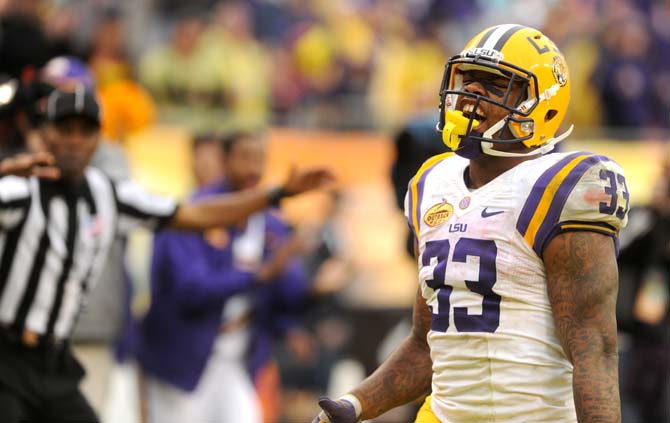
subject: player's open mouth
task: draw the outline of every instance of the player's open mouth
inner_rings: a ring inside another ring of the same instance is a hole
[[[483,110],[479,106],[475,111],[474,104],[464,104],[462,110],[463,116],[469,119],[473,117],[479,124],[472,127],[472,130],[479,132],[482,132],[486,127],[485,122],[487,118]]]
[[[474,118],[481,123],[486,120],[486,116],[483,111],[479,108],[478,107],[476,111],[474,111],[474,106],[473,104],[465,104],[462,111],[464,117],[468,118],[468,119],[472,117],[474,112]]]

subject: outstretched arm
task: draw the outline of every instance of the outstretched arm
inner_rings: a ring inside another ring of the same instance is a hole
[[[54,165],[55,161],[53,156],[49,153],[45,152],[39,152],[37,153],[23,153],[0,160],[0,176],[12,175],[28,177],[33,175],[41,178],[52,179],[56,179],[60,177],[60,170]]]
[[[616,423],[621,421],[618,376],[617,336],[615,311],[618,283],[618,272],[613,241],[606,236],[593,232],[568,232],[556,236],[545,249],[544,260],[547,273],[548,294],[552,307],[558,335],[565,351],[574,366],[573,381],[574,399],[579,423]]]
[[[272,205],[282,198],[300,194],[320,187],[333,180],[332,174],[324,169],[310,169],[301,171],[293,170],[284,184],[278,189],[267,190],[262,188],[210,197],[194,203],[181,206],[169,224],[173,229],[202,230],[216,227],[227,226],[235,223],[255,212]]]

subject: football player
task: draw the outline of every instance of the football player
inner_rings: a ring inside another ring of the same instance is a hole
[[[606,156],[585,152],[552,153],[555,145],[568,136],[571,129],[558,135],[570,99],[570,78],[566,61],[556,45],[539,30],[519,25],[499,25],[484,30],[469,42],[461,53],[448,60],[440,93],[440,133],[451,152],[428,159],[410,183],[406,199],[406,215],[415,238],[420,284],[415,301],[412,332],[374,374],[340,399],[320,398],[321,412],[314,422],[351,423],[374,417],[431,392],[417,416],[416,423],[557,422],[620,422],[615,311],[618,274],[616,262],[617,234],[627,221],[629,194],[622,168]]]

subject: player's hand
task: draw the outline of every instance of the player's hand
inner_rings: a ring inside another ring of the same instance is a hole
[[[346,400],[339,400],[335,401],[325,397],[321,397],[318,402],[318,403],[322,410],[316,418],[311,423],[357,423],[359,420],[354,407],[352,403]]]
[[[54,165],[55,161],[54,157],[50,153],[44,152],[36,153],[23,153],[0,161],[0,176],[12,175],[25,177],[32,176],[48,179],[58,179],[60,176],[60,170]]]
[[[299,194],[318,188],[322,187],[334,181],[334,176],[330,170],[323,168],[318,168],[298,170],[294,167],[292,167],[287,179],[281,188],[284,196],[291,196]]]

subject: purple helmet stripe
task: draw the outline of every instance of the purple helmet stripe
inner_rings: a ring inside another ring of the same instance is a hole
[[[493,26],[495,27],[491,27],[482,37],[479,42],[477,46],[478,47],[480,48],[484,46],[484,45],[492,34],[497,28],[497,26]]]

